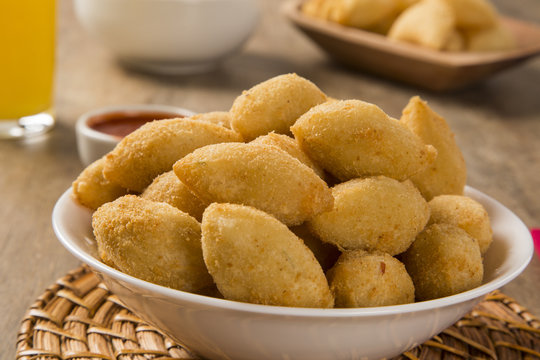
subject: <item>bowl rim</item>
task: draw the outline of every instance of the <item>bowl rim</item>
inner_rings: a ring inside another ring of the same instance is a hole
[[[124,111],[128,112],[133,111],[147,112],[158,111],[174,113],[181,115],[187,118],[196,114],[196,113],[188,109],[171,105],[151,104],[125,104],[123,105],[116,105],[101,107],[81,114],[77,119],[75,127],[76,132],[82,136],[99,140],[111,143],[117,143],[123,138],[108,134],[95,130],[88,126],[88,120],[94,116]]]
[[[478,200],[483,204],[488,203],[505,212],[518,227],[520,235],[524,237],[520,242],[524,254],[525,261],[512,267],[504,273],[499,275],[494,279],[473,289],[457,294],[437,299],[406,304],[389,306],[361,308],[304,308],[254,304],[205,296],[165,287],[136,278],[106,265],[71,241],[63,232],[58,218],[62,207],[70,201],[81,209],[90,210],[76,203],[71,196],[72,188],[68,188],[60,197],[53,208],[52,217],[52,224],[54,232],[62,245],[77,258],[98,271],[120,281],[126,282],[143,289],[170,298],[191,303],[195,306],[205,306],[223,310],[228,310],[263,315],[270,315],[305,318],[318,318],[371,317],[402,314],[427,311],[455,305],[479,298],[501,287],[514,279],[527,267],[534,253],[532,237],[526,225],[510,210],[496,200],[474,188],[466,186],[465,195],[470,196]]]

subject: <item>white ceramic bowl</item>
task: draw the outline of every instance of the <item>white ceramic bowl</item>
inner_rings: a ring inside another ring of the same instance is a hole
[[[451,325],[472,309],[487,294],[514,279],[527,265],[533,255],[533,243],[528,229],[516,215],[495,200],[472,188],[467,188],[467,194],[484,205],[490,216],[494,233],[494,241],[485,256],[485,277],[481,286],[466,292],[444,298],[404,305],[353,309],[320,309],[292,308],[249,304],[196,295],[159,286],[127,275],[103,264],[97,256],[91,226],[91,212],[73,202],[70,196],[71,189],[67,190],[58,201],[52,214],[53,228],[61,243],[74,255],[93,268],[111,291],[139,316],[160,329],[195,353],[209,359],[296,359],[378,359],[397,355],[425,341]]]
[[[254,29],[258,21],[260,11],[258,0],[75,0],[75,13],[83,27],[122,61],[136,67],[159,73],[189,73],[206,71],[216,66],[222,59],[240,49]]]
[[[123,113],[134,114],[168,113],[186,117],[196,114],[189,110],[182,108],[173,106],[152,104],[141,104],[139,105],[123,105],[106,107],[98,109],[85,113],[78,118],[75,129],[79,156],[84,166],[87,166],[94,161],[111,151],[121,139],[120,137],[104,133],[96,130],[89,126],[93,119],[98,117]]]

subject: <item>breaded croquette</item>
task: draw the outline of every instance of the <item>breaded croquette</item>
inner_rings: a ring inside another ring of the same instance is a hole
[[[315,105],[325,102],[327,97],[319,88],[310,81],[295,74],[285,74],[270,79],[260,83],[250,89],[245,91],[235,99],[230,111],[232,128],[243,136],[246,141],[251,141],[257,137],[273,131],[280,134],[290,135],[290,126],[294,124],[298,117]]]
[[[344,252],[337,262],[327,275],[331,290],[335,298],[335,306],[346,308],[382,306],[405,304],[414,302],[414,285],[403,264],[393,257],[385,253],[370,253],[360,250]]]
[[[180,118],[155,121],[146,124],[124,138],[105,158],[104,175],[107,180],[135,192],[142,192],[153,180],[157,176],[171,169],[173,164],[179,159],[198,148],[209,144],[241,141],[241,137],[238,133],[221,126],[202,121]]]
[[[145,189],[141,196],[143,198],[154,201],[167,203],[192,216],[199,221],[201,221],[204,210],[208,204],[203,202],[188,189],[186,185],[181,182],[172,170],[155,178],[153,182]]]
[[[190,292],[197,292],[212,285],[212,280],[206,269],[202,256],[200,224],[192,217],[168,204],[146,200],[134,195],[126,195],[102,206],[93,214],[92,224],[100,255],[110,265],[127,274],[159,285]]]
[[[369,251],[380,251],[395,255],[404,252],[411,244],[417,235],[425,226],[429,218],[429,207],[419,192],[410,181],[401,182],[382,176],[369,178],[355,179],[337,185],[331,190],[334,197],[334,206],[333,210],[319,214],[308,222],[310,229],[324,241],[335,245],[342,249],[359,249]]]
[[[348,100],[322,104],[316,106],[300,117],[291,129],[300,146],[313,161],[327,171],[342,181],[346,181],[354,178],[367,176],[382,175],[402,181],[428,167],[436,158],[436,150],[430,145],[426,145],[413,133],[405,126],[398,121],[390,117],[375,105],[358,100]]]
[[[105,179],[103,175],[104,158],[101,158],[86,167],[72,184],[73,196],[76,201],[82,205],[94,210],[106,203],[114,200],[119,197],[127,194],[127,190]]]
[[[287,225],[298,225],[317,214],[332,209],[333,198],[330,190],[324,181],[308,167],[285,152],[273,146],[257,144],[230,143],[205,146],[196,150],[174,164],[173,169],[178,178],[192,190],[198,197],[207,202],[224,202],[248,205],[268,212]]]
[[[205,210],[202,223],[202,244],[204,260],[221,294],[227,299],[267,305],[328,308],[333,306],[333,298],[323,271],[313,254],[302,241],[283,224],[269,214],[251,207],[239,205],[213,203]]]

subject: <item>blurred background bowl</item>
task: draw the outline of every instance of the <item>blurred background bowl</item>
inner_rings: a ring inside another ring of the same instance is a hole
[[[240,49],[247,40],[257,25],[259,16],[259,7],[258,0],[74,0],[75,12],[79,21],[86,30],[107,48],[122,62],[130,66],[151,72],[169,74],[196,73],[211,70],[222,60]]]
[[[533,254],[533,244],[529,230],[518,217],[500,203],[477,190],[467,187],[466,194],[481,203],[487,210],[492,224],[494,240],[484,258],[484,278],[481,286],[465,292],[438,299],[394,306],[346,309],[315,309],[259,305],[226,300],[193,294],[160,286],[138,279],[107,266],[100,260],[92,233],[91,221],[92,211],[79,205],[73,201],[70,188],[60,197],[53,211],[52,219],[54,231],[62,244],[74,255],[93,269],[116,296],[136,314],[197,354],[207,359],[233,359],[237,360],[268,359],[322,360],[327,359],[377,359],[395,356],[429,339],[454,323],[466,314],[490,292],[501,287],[519,275],[528,264]]]

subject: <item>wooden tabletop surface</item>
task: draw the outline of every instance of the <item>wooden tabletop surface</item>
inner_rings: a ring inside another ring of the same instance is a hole
[[[444,116],[455,133],[468,165],[468,184],[497,199],[513,211],[530,227],[540,227],[540,58],[496,76],[477,86],[447,95],[428,92],[346,69],[332,62],[313,44],[284,20],[279,11],[280,2],[273,0],[262,1],[263,15],[259,27],[242,52],[227,60],[220,69],[210,74],[179,77],[149,75],[122,68],[102,46],[87,36],[75,19],[71,1],[60,0],[58,21],[59,25],[56,94],[57,127],[45,137],[31,141],[0,141],[0,355],[2,359],[13,359],[19,324],[29,306],[52,282],[80,263],[57,242],[51,226],[51,210],[59,195],[69,187],[82,168],[77,153],[74,126],[77,117],[86,111],[107,105],[150,103],[174,105],[200,112],[229,109],[233,100],[241,91],[278,74],[295,72],[311,80],[330,96],[337,98],[356,98],[376,104],[396,118],[412,95],[421,95],[438,112]],[[531,263],[520,276],[502,290],[535,314],[540,315],[540,258],[535,255]],[[507,15],[540,23],[540,3],[536,0],[500,0],[495,4]]]

